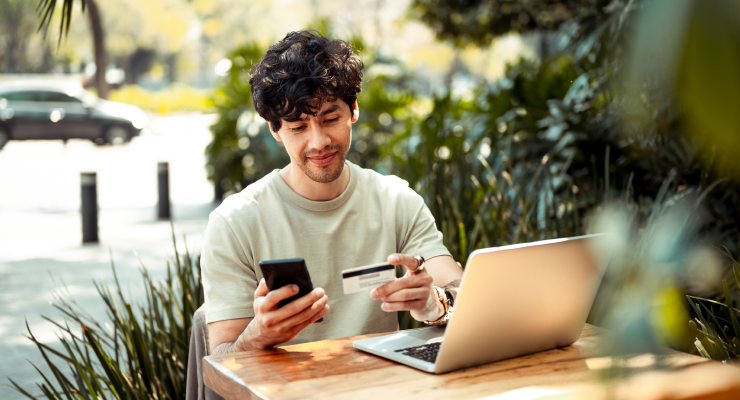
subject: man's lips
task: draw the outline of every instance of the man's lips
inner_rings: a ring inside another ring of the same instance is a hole
[[[328,164],[333,160],[336,155],[336,152],[332,153],[312,157],[308,157],[314,164],[319,165],[324,165]]]

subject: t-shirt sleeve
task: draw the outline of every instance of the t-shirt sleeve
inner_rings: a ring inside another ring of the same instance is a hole
[[[403,254],[419,255],[427,259],[443,255],[451,255],[447,248],[443,243],[443,234],[437,230],[433,216],[421,197],[411,189],[407,189],[405,219],[406,232],[403,238],[399,252]]]
[[[202,248],[201,265],[206,308],[206,319],[207,323],[224,320],[254,317],[253,305],[254,295],[257,285],[256,274],[254,268],[250,263],[243,247],[226,218],[217,212],[210,214]]]

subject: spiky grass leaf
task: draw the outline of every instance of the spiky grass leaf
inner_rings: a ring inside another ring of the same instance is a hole
[[[12,383],[14,389],[25,396],[33,400],[37,400],[37,397],[34,396],[29,393],[25,390],[23,388],[10,378],[7,379]]]

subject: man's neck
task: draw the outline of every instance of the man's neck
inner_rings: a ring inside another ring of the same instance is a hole
[[[292,163],[278,172],[288,187],[301,196],[309,200],[316,201],[327,201],[332,200],[340,196],[348,186],[350,178],[350,167],[345,162],[341,175],[334,181],[327,183],[319,183],[309,178],[301,169],[296,167]]]

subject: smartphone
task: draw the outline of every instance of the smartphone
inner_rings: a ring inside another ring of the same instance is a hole
[[[291,259],[284,259],[278,260],[260,261],[259,265],[269,290],[272,291],[287,285],[294,284],[298,286],[299,290],[297,294],[278,303],[278,309],[295,300],[308,294],[313,290],[313,286],[304,259],[300,258],[295,258]],[[322,318],[315,322],[323,322]]]

